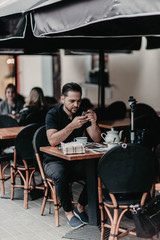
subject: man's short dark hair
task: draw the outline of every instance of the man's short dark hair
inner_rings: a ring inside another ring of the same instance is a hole
[[[70,83],[68,83],[63,86],[62,91],[62,95],[67,96],[69,91],[80,92],[82,96],[82,90],[80,85],[76,83],[72,82]]]

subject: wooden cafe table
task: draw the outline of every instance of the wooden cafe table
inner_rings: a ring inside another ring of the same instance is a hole
[[[98,200],[97,172],[97,167],[98,159],[103,156],[104,153],[94,153],[90,151],[85,152],[87,153],[77,154],[68,154],[70,155],[63,154],[63,152],[62,151],[58,149],[58,147],[47,146],[45,147],[40,147],[40,150],[43,152],[62,158],[68,161],[79,160],[86,159],[87,179],[88,202],[88,208],[89,224],[97,227],[100,223],[99,217]]]
[[[5,139],[9,139],[16,138],[16,137],[20,131],[23,127],[24,126],[20,126],[16,127],[4,128],[0,128],[0,138],[1,140]]]
[[[12,139],[16,138],[16,137],[20,131],[23,127],[24,126],[20,126],[16,127],[2,128],[0,128],[0,140],[4,141],[2,140]]]
[[[125,127],[130,126],[130,118],[125,118],[123,119],[118,120],[112,121],[114,120],[109,120],[99,121],[98,124],[100,128],[109,129],[113,128],[116,129],[121,129]]]

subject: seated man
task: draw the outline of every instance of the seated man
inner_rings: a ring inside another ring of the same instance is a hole
[[[81,87],[77,84],[72,82],[64,85],[62,89],[62,94],[61,98],[62,104],[58,106],[53,107],[47,114],[46,119],[46,124],[47,136],[50,144],[53,146],[60,144],[60,142],[68,142],[73,141],[74,138],[84,135],[85,131],[86,130],[91,139],[96,142],[100,142],[101,140],[100,130],[97,124],[97,118],[95,112],[91,110],[88,110],[86,115],[82,117],[82,109],[80,109],[82,92]],[[72,205],[70,197],[69,188],[69,182],[80,180],[85,180],[86,178],[85,160],[77,161],[68,161],[51,155],[45,154],[44,163],[44,170],[47,176],[53,179],[55,183],[56,192],[58,197],[65,212],[66,217],[68,222],[71,227],[75,229],[83,225],[88,223],[88,217],[86,213],[84,208],[87,203],[87,197],[86,186],[84,186],[79,198],[78,203],[74,210],[72,209]]]

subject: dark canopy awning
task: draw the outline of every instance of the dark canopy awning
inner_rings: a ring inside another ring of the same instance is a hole
[[[156,0],[152,1],[148,0],[134,0],[130,1],[126,0],[74,0],[75,1],[65,0],[11,0],[5,1],[5,0],[0,3],[0,49],[4,51],[16,51],[20,53],[53,53],[55,49],[62,48],[67,48],[86,49],[90,48],[97,49],[102,48],[106,51],[119,50],[136,50],[140,49],[142,36],[150,36],[160,34],[159,22],[160,20],[160,1]]]
[[[77,0],[73,1],[63,1],[59,2],[46,6],[42,8],[37,8],[32,15],[33,27],[33,31],[34,35],[38,37],[43,36],[54,36],[59,35],[64,36],[76,36],[109,37],[125,36],[127,37],[149,35],[154,35],[160,33],[159,23],[160,17],[160,4],[159,0],[154,0],[154,2],[149,0],[134,0],[130,1],[126,0]]]
[[[103,72],[104,68],[103,60],[104,52],[112,52],[139,50],[141,46],[141,40],[142,36],[149,37],[160,35],[160,29],[159,25],[160,19],[160,0],[149,0],[80,0],[9,0],[0,2],[0,54],[10,53],[15,54],[52,54],[57,53],[57,49],[61,48],[68,49],[94,49],[99,50],[101,62],[101,76],[100,80],[101,88],[101,105],[104,105],[104,91]],[[154,41],[152,41],[152,47],[150,43],[149,48],[154,48]]]

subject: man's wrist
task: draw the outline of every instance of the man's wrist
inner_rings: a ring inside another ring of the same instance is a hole
[[[72,122],[68,124],[65,128],[67,131],[72,132],[74,129]]]
[[[97,121],[93,122],[91,122],[91,125],[94,126],[98,126]]]

